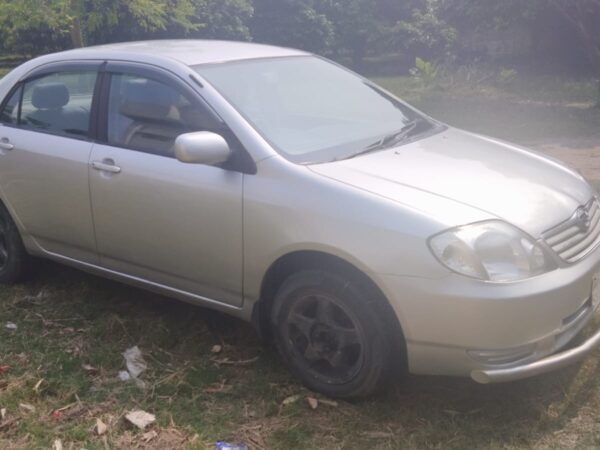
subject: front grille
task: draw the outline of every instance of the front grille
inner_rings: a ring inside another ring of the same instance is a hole
[[[578,208],[572,216],[566,221],[542,234],[542,236],[546,243],[558,254],[560,258],[569,263],[573,263],[583,258],[600,243],[600,206],[598,201],[595,197],[587,204]]]

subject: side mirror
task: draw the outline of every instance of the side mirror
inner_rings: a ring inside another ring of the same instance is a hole
[[[174,144],[175,155],[178,160],[185,163],[212,165],[218,164],[226,161],[229,157],[231,153],[229,146],[223,137],[215,133],[203,131],[183,134],[177,137]]]

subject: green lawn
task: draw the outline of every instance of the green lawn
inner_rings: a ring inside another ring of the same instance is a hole
[[[294,449],[299,448],[357,449],[368,448],[450,449],[595,448],[600,446],[600,378],[599,351],[580,365],[534,379],[504,385],[480,386],[466,379],[427,377],[404,377],[384,396],[360,402],[323,402],[313,411],[305,398],[312,395],[284,370],[272,349],[261,345],[248,325],[214,312],[197,308],[46,262],[41,264],[37,275],[30,283],[0,290],[0,410],[7,409],[0,423],[0,449],[49,448],[59,438],[64,449],[147,448],[213,448],[216,440],[242,441],[254,448]],[[599,113],[581,105],[576,88],[570,97],[536,102],[509,93],[486,96],[479,90],[437,90],[420,94],[414,101],[425,111],[453,124],[532,145],[555,142],[578,149],[583,145],[598,145]],[[121,353],[138,344],[149,366],[142,376],[144,387],[117,379],[118,372],[125,368]],[[152,435],[133,429],[122,416],[137,407],[157,416]],[[407,79],[385,79],[382,83],[406,96]],[[109,427],[101,437],[93,431],[98,418]],[[7,321],[18,325],[15,331],[4,328]],[[220,352],[213,352],[214,345],[222,346]]]

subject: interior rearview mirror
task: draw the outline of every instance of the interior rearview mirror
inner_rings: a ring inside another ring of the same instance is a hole
[[[185,163],[212,165],[218,164],[226,161],[229,157],[231,152],[229,146],[223,137],[215,133],[204,131],[183,134],[177,137],[174,145],[175,155],[178,160]]]

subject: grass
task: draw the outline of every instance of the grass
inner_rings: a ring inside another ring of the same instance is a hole
[[[8,366],[0,377],[0,407],[7,410],[6,417],[0,424],[0,448],[48,448],[59,438],[65,448],[211,448],[217,440],[243,441],[256,448],[455,448],[591,447],[600,445],[600,369],[597,354],[582,365],[539,378],[505,385],[481,386],[467,380],[430,377],[405,377],[384,396],[356,403],[321,404],[313,411],[305,399],[312,395],[282,368],[272,350],[261,345],[248,325],[215,313],[187,305],[49,263],[43,263],[36,279],[24,285],[4,289],[0,295],[0,366]],[[143,375],[144,387],[117,379],[118,371],[125,369],[121,352],[133,345],[140,345],[149,367]],[[122,417],[136,407],[157,415],[156,437],[145,443],[144,432],[132,429]],[[93,428],[98,417],[109,427],[104,436],[97,436]],[[18,325],[17,331],[3,328],[7,320]],[[298,400],[284,406],[283,399],[298,395]],[[221,345],[220,353],[212,352],[215,345]]]
[[[385,395],[365,401],[332,403],[306,390],[282,367],[273,350],[261,344],[249,325],[208,310],[194,307],[44,261],[32,282],[0,290],[0,407],[7,411],[0,423],[0,449],[50,448],[58,438],[65,449],[146,448],[214,448],[215,440],[242,441],[254,448],[293,449],[313,448],[436,449],[596,448],[600,446],[600,351],[586,359],[585,363],[545,376],[504,385],[480,386],[466,379],[409,376],[399,380]],[[424,111],[453,124],[532,145],[558,142],[578,152],[581,146],[598,145],[599,113],[579,104],[579,87],[563,98],[541,100],[545,94],[514,95],[508,91],[491,95],[463,86],[462,90],[430,89],[414,100]],[[142,376],[144,386],[118,380],[118,372],[125,369],[122,353],[133,345],[139,345],[149,366]],[[156,415],[157,422],[149,428],[157,433],[149,436],[128,424],[123,415],[138,408]],[[403,78],[387,79],[382,83],[403,95],[415,80]],[[101,437],[93,429],[98,418],[109,427]],[[322,400],[314,411],[307,403],[308,395]],[[17,330],[5,329],[6,322],[16,323]],[[591,160],[577,160],[583,170]]]
[[[535,145],[551,143],[565,143],[569,144],[594,141],[600,144],[600,109],[592,107],[597,97],[598,81],[591,79],[577,79],[523,74],[508,82],[500,83],[486,71],[467,80],[467,75],[445,75],[432,85],[426,86],[419,80],[413,77],[385,77],[375,78],[376,82],[413,104],[432,116],[454,126],[494,136],[527,145]]]

